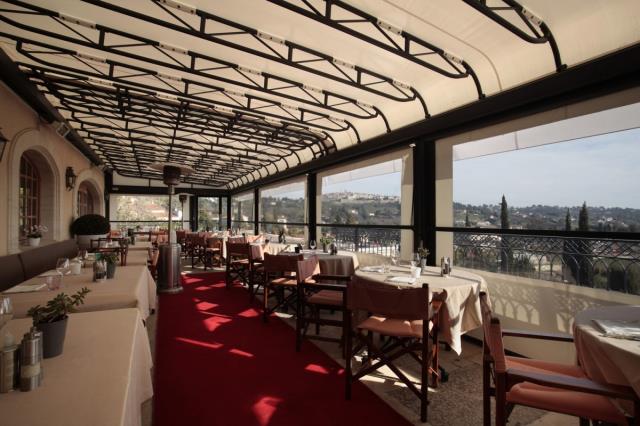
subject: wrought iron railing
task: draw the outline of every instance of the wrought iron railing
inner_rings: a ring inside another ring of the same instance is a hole
[[[635,294],[640,294],[640,241],[620,239],[530,235],[506,235],[498,232],[490,233],[454,232],[454,264],[465,267],[552,281],[562,282]]]
[[[323,234],[328,233],[333,237],[339,249],[348,251],[379,254],[385,256],[391,256],[393,250],[399,250],[401,239],[401,228],[381,228],[357,226],[342,226],[322,225],[320,230]],[[321,235],[319,232],[318,241]]]
[[[143,230],[166,229],[168,228],[168,220],[151,220],[147,221],[141,220],[125,220],[127,221],[110,220],[111,228],[112,230],[121,229],[134,229],[139,228]],[[172,221],[174,229],[177,229],[182,226],[187,230],[190,226],[190,222],[187,220],[182,221],[178,219]]]

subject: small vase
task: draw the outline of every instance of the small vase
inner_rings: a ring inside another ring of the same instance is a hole
[[[116,269],[116,264],[114,263],[107,263],[107,279],[113,279],[115,275]]]
[[[425,258],[421,258],[420,261],[420,265],[423,270],[426,266],[427,259]]]
[[[323,247],[323,251],[324,253],[328,253],[328,248],[327,244],[323,244],[322,247]]]
[[[28,238],[28,240],[29,246],[34,247],[38,247],[40,244],[41,238],[37,237],[39,238]]]
[[[67,327],[68,317],[66,317],[62,320],[49,323],[41,323],[36,325],[37,329],[43,333],[43,358],[51,358],[60,355],[63,350]]]

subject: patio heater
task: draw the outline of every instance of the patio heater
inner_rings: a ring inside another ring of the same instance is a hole
[[[163,176],[163,181],[168,187],[169,202],[168,225],[168,234],[169,240],[167,244],[158,244],[159,251],[158,266],[157,270],[158,274],[157,291],[160,293],[166,293],[173,294],[181,292],[183,289],[181,285],[181,266],[180,262],[181,254],[181,247],[176,241],[176,235],[173,229],[172,214],[172,196],[175,192],[175,188],[180,182],[180,177],[189,174],[193,171],[191,168],[171,163],[156,163],[149,166],[151,168],[162,172]]]

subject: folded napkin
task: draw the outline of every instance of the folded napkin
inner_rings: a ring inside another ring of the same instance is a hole
[[[41,274],[37,276],[40,277],[44,278],[50,276],[55,276],[62,275],[56,270],[52,270],[44,272]]]
[[[384,272],[384,267],[382,266],[365,266],[358,269],[363,272],[375,272],[380,273]]]
[[[631,320],[627,321],[621,320],[611,320],[593,319],[592,321],[602,330],[605,337],[609,337],[633,340],[640,340],[640,320]]]
[[[396,276],[392,277],[388,277],[386,280],[388,282],[398,283],[407,284],[413,284],[416,282],[416,278],[407,276]]]
[[[13,287],[4,291],[3,294],[16,293],[37,292],[47,287],[47,283],[40,283],[38,284],[21,284]]]

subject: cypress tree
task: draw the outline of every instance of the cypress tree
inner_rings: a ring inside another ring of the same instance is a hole
[[[469,216],[468,211],[466,211],[465,220],[465,227],[469,228],[470,226]]]
[[[571,231],[571,217],[569,209],[567,209],[565,220],[565,231]]]
[[[589,220],[587,206],[585,201],[580,211],[579,216],[579,223],[578,230],[581,231],[589,231]]]
[[[501,228],[504,229],[509,229],[510,227],[509,218],[508,207],[506,199],[504,195],[502,196],[501,207]]]

